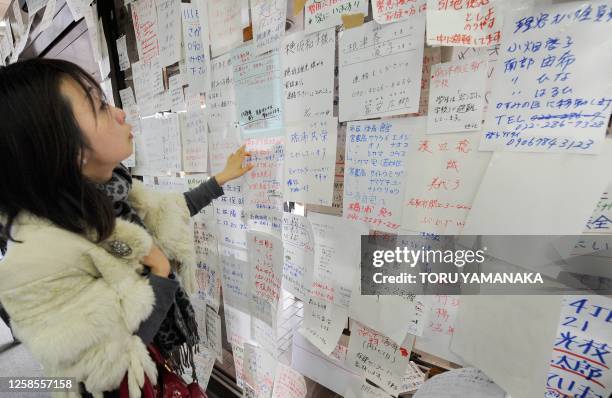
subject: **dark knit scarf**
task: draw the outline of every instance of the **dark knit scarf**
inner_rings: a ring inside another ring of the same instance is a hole
[[[185,291],[179,284],[175,297],[175,300],[154,338],[154,342],[176,372],[182,375],[187,368],[192,367],[192,375],[195,380],[194,354],[198,352],[199,335],[194,310]],[[112,200],[114,212],[116,216],[147,229],[142,220],[128,202],[128,196],[132,183],[132,179],[128,169],[121,165],[113,171],[113,177],[107,183],[96,185],[102,191]],[[171,271],[169,278],[177,279]],[[146,273],[151,271],[145,267]],[[182,266],[190,266],[188,263]]]

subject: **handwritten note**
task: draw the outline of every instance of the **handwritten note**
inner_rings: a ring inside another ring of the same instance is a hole
[[[286,200],[305,203],[311,203],[329,206],[332,204],[335,167],[336,141],[337,135],[337,120],[332,118],[321,119],[317,118],[288,124],[285,129],[286,135],[284,186],[284,196]]]
[[[282,238],[284,250],[283,279],[283,288],[301,300],[306,301],[312,281],[314,266],[314,233],[311,225],[307,218],[291,213],[282,213]]]
[[[315,266],[314,281],[324,282],[319,287],[327,293],[317,295],[319,298],[326,299],[344,308],[348,308],[351,301],[351,296],[354,283],[354,278],[360,266],[361,236],[368,234],[368,227],[366,223],[348,220],[333,216],[309,212],[308,218],[312,226],[315,238]]]
[[[183,171],[188,172],[206,172],[208,161],[208,136],[206,119],[204,111],[200,107],[196,106],[188,109],[186,113],[181,113],[182,119],[182,147]]]
[[[460,302],[460,296],[439,295],[427,296],[429,311],[428,317],[424,331],[422,336],[416,338],[415,344],[414,348],[458,364],[464,365],[464,361],[458,356],[450,351],[450,342],[455,330],[455,322]]]
[[[215,355],[216,359],[221,362],[223,361],[223,356],[221,328],[221,319],[219,315],[216,310],[208,306],[207,305],[206,312],[206,329],[207,345]]]
[[[373,16],[375,21],[380,24],[385,24],[410,19],[414,17],[419,17],[425,13],[427,6],[426,0],[373,0],[372,3]]]
[[[147,63],[159,55],[157,15],[156,5],[154,0],[139,0],[131,5],[133,26],[136,38],[138,54],[140,62]]]
[[[218,242],[215,227],[214,213],[212,207],[208,206],[200,210],[200,212],[192,217],[194,232],[194,240],[196,256],[196,267],[195,274],[198,288],[197,293],[198,298],[213,308],[218,312],[220,301],[221,275],[219,264]],[[208,179],[207,174],[192,174],[182,180],[187,182],[187,187],[192,190]]]
[[[219,241],[224,244],[246,249],[246,225],[244,221],[244,177],[227,182],[223,187],[225,194],[219,198],[214,200],[213,204],[217,221],[217,228],[219,235]],[[216,174],[224,169],[228,156],[237,150],[241,145],[240,134],[237,128],[232,124],[224,124],[222,125],[212,125],[210,137],[210,153],[211,173]]]
[[[150,116],[158,111],[157,97],[164,89],[161,68],[159,64],[159,58],[156,57],[150,61],[152,62],[146,63],[139,61],[132,64],[133,81],[136,98],[138,105],[141,118],[142,117]]]
[[[429,94],[429,105],[427,131],[429,134],[434,133],[473,131],[480,129],[483,117],[483,110],[486,80],[487,65],[485,59],[473,59],[471,60],[437,64],[432,66]]]
[[[552,358],[550,362],[550,369],[546,382],[547,393],[546,397],[564,397],[568,396],[585,397],[606,397],[609,393],[612,386],[612,372],[610,368],[611,357],[609,348],[612,343],[612,337],[610,323],[612,319],[612,299],[604,296],[590,295],[592,296],[568,296],[564,297],[559,327],[553,347]]]
[[[265,135],[282,135],[281,129],[283,124],[282,101],[282,80],[280,60],[280,51],[276,49],[264,54],[257,56],[253,45],[249,44],[236,49],[232,53],[233,76],[236,95],[236,107],[242,131],[243,138]]]
[[[333,292],[334,288],[322,281],[315,280],[310,290],[312,294],[307,300],[304,309],[304,319],[299,332],[325,355],[330,355],[337,345],[348,318],[348,311],[347,309],[333,303]]]
[[[181,170],[181,153],[180,130],[179,122],[177,114],[168,113],[162,116],[149,117],[141,119],[141,135],[144,141],[144,155],[140,163],[137,157],[137,163],[154,174],[159,173],[166,173],[170,171],[177,172]]]
[[[402,218],[402,202],[406,180],[405,175],[405,167],[412,134],[418,131],[418,125],[413,118],[401,119],[397,118],[372,121],[350,122],[347,127],[347,135],[344,187],[343,216],[351,220],[359,220],[370,224],[371,228],[381,231],[393,231],[399,228]]]
[[[502,15],[499,9],[498,2],[494,0],[427,0],[427,44],[432,45],[477,47],[482,46],[489,46],[500,42],[502,36],[500,31],[503,23]]]
[[[329,28],[342,24],[341,16],[344,14],[354,14],[361,13],[366,17],[368,14],[368,0],[347,0],[327,1],[323,2],[316,0],[308,0],[305,5],[304,11],[305,25],[305,32],[309,33]]]
[[[122,35],[119,39],[116,40],[116,45],[118,54],[120,69],[122,72],[130,68],[130,62],[127,51],[126,36]]]
[[[199,353],[194,355],[194,361],[196,369],[196,373],[198,382],[201,388],[206,389],[214,366],[215,360],[215,356],[214,352],[210,351],[204,344],[199,344]],[[191,368],[182,376],[187,380],[191,380]]]
[[[449,371],[439,374],[428,380],[424,384],[415,394],[413,398],[461,398],[465,397],[476,398],[502,398],[506,397],[505,392],[478,369],[469,367]]]
[[[211,124],[232,123],[237,122],[233,74],[232,61],[231,54],[228,53],[213,59],[211,62],[211,88],[207,100],[207,109]]]
[[[243,36],[241,18],[241,12],[243,4],[243,0],[210,0],[208,4],[209,10],[210,41],[212,57],[216,57],[225,53],[236,47],[242,43]]]
[[[315,245],[315,266],[309,293],[304,310],[304,321],[299,332],[323,353],[329,355],[335,349],[346,323],[353,285],[353,280],[359,267],[360,235],[367,233],[367,226],[362,223],[353,223],[337,217],[314,213],[309,213],[308,218],[313,228]]]
[[[220,253],[220,265],[222,272],[222,281],[224,301],[227,305],[231,306],[244,312],[248,312],[248,303],[250,299],[250,290],[249,286],[250,276],[250,268],[248,265],[246,252],[238,249],[234,249],[228,246],[222,246]]]
[[[181,57],[181,0],[156,0],[157,4],[158,31],[159,53],[161,66],[163,67],[171,65],[180,61]]]
[[[402,342],[406,337],[407,333],[417,336],[422,335],[425,325],[424,319],[426,314],[425,296],[415,295],[379,296],[365,295],[361,295],[361,281],[358,280],[355,289],[356,293],[352,294],[349,312],[349,316],[363,324],[375,329],[397,342]],[[402,312],[402,317],[397,316],[398,311]]]
[[[425,121],[423,116],[423,128],[413,136],[413,144],[408,150],[405,178],[408,182],[404,195],[402,227],[409,230],[442,234],[457,234],[461,232],[491,157],[490,153],[476,150],[479,133],[455,134],[426,135],[422,133]]]
[[[286,0],[253,0],[251,3],[251,14],[253,29],[253,37],[255,45],[255,55],[262,54],[279,46],[285,32],[285,20],[287,7]]]
[[[601,152],[607,123],[612,109],[612,99],[607,88],[608,65],[612,64],[612,40],[604,40],[599,47],[599,51],[587,51],[593,38],[611,38],[612,29],[605,16],[611,9],[609,5],[598,3],[570,3],[539,7],[532,12],[516,15],[505,23],[502,49],[495,72],[490,110],[487,114],[480,150],[578,153],[587,154]],[[592,76],[602,76],[603,81]]]
[[[459,61],[477,58],[485,58],[487,61],[487,80],[485,92],[485,103],[483,109],[486,115],[491,98],[491,91],[493,84],[493,75],[498,62],[501,45],[497,44],[487,47],[453,47],[452,50],[451,61]]]
[[[208,92],[210,83],[210,59],[208,51],[208,26],[200,26],[199,8],[193,4],[181,3],[183,36],[183,43],[185,54],[185,79],[189,86],[197,92]]]
[[[359,372],[363,372],[366,378],[374,382],[391,395],[398,396],[401,384],[401,379],[410,365],[409,359],[414,338],[411,337],[399,344],[380,333],[353,320],[351,324],[351,336],[349,342],[347,356],[347,366]]]
[[[169,85],[167,96],[169,96],[169,104],[170,108],[173,112],[186,111],[186,107],[184,95],[182,78],[180,74],[176,74],[168,77]]]
[[[384,25],[380,25],[373,21],[356,28],[345,30],[340,38],[339,53],[339,99],[339,121],[373,118],[417,112],[419,108],[420,83],[423,58],[423,41],[425,25],[425,18],[416,18],[406,21]]]
[[[250,230],[264,232],[275,236],[281,238],[283,223],[283,212],[269,209],[245,209],[245,217],[248,229]]]
[[[335,59],[335,30],[333,28],[307,35],[302,32],[298,32],[284,38],[282,45],[282,56],[284,87],[284,108],[286,120],[293,121],[311,117],[333,117],[333,94]]]
[[[427,115],[429,108],[429,95],[431,75],[431,69],[433,65],[441,62],[441,47],[425,47],[424,50],[421,83],[421,91],[419,101],[419,108],[418,115]]]
[[[276,369],[276,372],[272,394],[272,398],[305,398],[307,392],[306,383],[304,377],[292,368],[281,363]]]
[[[248,208],[267,209],[283,211],[283,197],[282,193],[283,189],[283,175],[285,154],[283,137],[268,137],[270,138],[249,139],[246,143],[246,148],[251,154],[247,162],[254,165],[253,169],[247,173],[245,192],[245,206]]]
[[[586,226],[585,233],[604,234],[612,233],[612,183],[609,183],[605,191],[602,195],[593,213],[589,219]]]
[[[254,345],[249,343],[244,343],[244,380],[246,384],[254,390],[256,397],[270,397],[272,394],[278,361],[263,349]]]
[[[251,318],[247,310],[244,312],[226,304],[224,300],[224,313],[226,328],[227,341],[231,344],[242,344],[250,339],[251,335],[250,331],[251,327]]]
[[[280,297],[283,263],[283,248],[281,240],[272,235],[259,232],[247,231],[247,245],[249,256],[249,262],[252,268],[250,275],[251,294],[252,298],[250,302],[250,311],[253,316],[268,324],[275,328],[276,323],[276,311]]]
[[[425,380],[425,376],[419,368],[414,362],[410,361],[410,365],[407,370],[406,374],[402,377],[400,391],[403,392],[412,392],[420,388],[423,384]]]

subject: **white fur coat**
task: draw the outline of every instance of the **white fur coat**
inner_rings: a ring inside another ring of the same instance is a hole
[[[42,364],[46,376],[73,377],[85,383],[87,389],[97,398],[105,391],[116,389],[127,371],[130,397],[139,398],[145,374],[154,382],[157,376],[156,368],[140,338],[135,334],[141,322],[151,313],[154,302],[153,290],[145,277],[140,276],[142,268],[140,260],[149,253],[152,243],[157,244],[178,269],[178,275],[187,294],[195,291],[195,256],[189,212],[182,194],[153,192],[135,180],[128,200],[147,226],[150,234],[139,226],[117,218],[114,234],[98,245],[82,236],[56,227],[50,221],[22,212],[17,218],[12,230],[13,238],[24,243],[9,242],[7,255],[0,263],[0,300],[10,316],[13,332]],[[124,257],[113,255],[107,246],[110,241],[120,241],[129,244],[132,253]],[[53,397],[79,397],[78,393],[55,393]]]

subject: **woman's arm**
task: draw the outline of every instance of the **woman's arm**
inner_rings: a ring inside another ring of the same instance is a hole
[[[170,274],[168,278],[158,276],[151,273],[148,276],[149,282],[152,286],[155,298],[155,303],[152,311],[148,318],[142,321],[136,334],[143,340],[144,344],[149,344],[153,339],[157,333],[170,308],[174,302],[176,291],[179,286],[179,282],[174,279],[174,275]]]
[[[227,182],[240,177],[253,168],[253,163],[243,167],[244,159],[251,154],[245,151],[245,144],[228,157],[224,170],[202,183],[197,187],[189,191],[184,193],[186,202],[192,217],[213,200],[224,194],[222,186]]]
[[[200,210],[206,206],[213,200],[224,194],[223,190],[219,183],[217,182],[216,177],[212,177],[202,183],[197,187],[187,192],[184,192],[185,199],[191,216],[196,215]]]

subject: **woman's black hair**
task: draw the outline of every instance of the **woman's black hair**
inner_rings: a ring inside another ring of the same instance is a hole
[[[16,217],[22,210],[51,221],[58,227],[81,234],[94,232],[97,242],[106,239],[114,229],[115,220],[110,199],[83,175],[82,155],[89,145],[74,116],[71,104],[60,90],[61,82],[72,79],[84,90],[95,114],[94,95],[102,99],[104,95],[98,83],[82,68],[68,61],[37,58],[19,62],[0,68],[0,215],[5,217],[4,227],[0,227],[0,239],[16,241],[11,235],[11,228]]]

